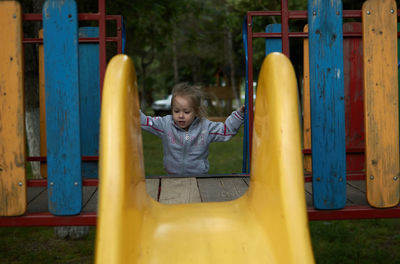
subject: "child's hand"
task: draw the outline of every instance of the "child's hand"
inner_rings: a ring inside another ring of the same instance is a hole
[[[245,113],[245,105],[243,105],[237,110],[240,111],[241,113]]]

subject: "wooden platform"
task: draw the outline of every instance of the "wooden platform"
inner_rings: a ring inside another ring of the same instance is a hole
[[[156,200],[162,203],[169,204],[207,202],[226,201],[233,200],[239,197],[245,193],[248,187],[249,181],[249,177],[223,177],[219,178],[176,178],[146,179],[148,193]],[[47,187],[30,187],[28,190],[28,214],[32,213],[47,212]],[[366,206],[367,202],[365,196],[365,181],[347,181],[347,202],[346,206]],[[97,211],[97,207],[98,187],[92,186],[84,186],[83,199],[83,212],[93,212]],[[312,187],[311,183],[305,183],[305,195],[308,207],[312,208]]]
[[[200,202],[212,202],[233,200],[244,194],[248,188],[249,180],[248,176],[214,177],[208,178],[161,178],[147,179],[147,189],[149,194],[156,200],[162,203],[168,204]],[[97,180],[90,179],[83,182],[84,187],[83,198],[83,210],[79,215],[69,216],[56,216],[49,213],[48,206],[47,187],[46,189],[47,182],[42,180],[37,180],[28,184],[28,207],[27,212],[24,216],[8,217],[0,217],[0,227],[13,226],[94,226],[97,224],[97,205],[98,193]],[[384,209],[377,209],[368,205],[365,194],[365,180],[351,180],[347,179],[347,200],[345,208],[340,210],[317,210],[313,207],[312,198],[312,187],[311,182],[306,182],[304,194],[306,198],[307,204],[308,217],[310,221],[322,220],[368,219],[381,218],[400,218],[400,206]]]

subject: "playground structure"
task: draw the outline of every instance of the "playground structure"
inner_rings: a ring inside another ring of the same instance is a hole
[[[4,126],[1,133],[2,143],[10,142],[11,146],[18,140],[25,143],[25,137],[21,134],[24,128],[23,93],[23,45],[39,44],[39,82],[41,97],[41,132],[42,144],[40,157],[27,157],[22,142],[17,150],[5,146],[1,161],[2,185],[1,216],[23,215],[26,211],[27,199],[27,187],[50,187],[48,207],[51,213],[35,214],[22,221],[29,225],[48,225],[48,215],[78,215],[82,206],[82,186],[97,186],[98,138],[101,88],[106,65],[106,42],[117,42],[117,53],[122,53],[123,45],[122,30],[123,32],[122,16],[105,15],[105,1],[100,0],[98,14],[78,14],[75,1],[65,1],[62,9],[58,10],[59,1],[47,1],[44,7],[45,14],[22,14],[20,5],[14,1],[1,1],[1,7],[3,29],[2,33],[9,41],[3,40],[10,46],[3,46],[1,73],[6,90],[2,91],[2,123],[8,123],[11,130]],[[33,180],[26,180],[26,166],[20,166],[17,176],[14,171],[15,153],[21,160],[41,162],[43,179]],[[44,32],[38,32],[39,38],[22,38],[22,21],[43,21]],[[108,37],[105,31],[106,21],[114,21],[116,28],[116,36]],[[100,27],[82,27],[78,29],[78,20],[97,20]],[[58,225],[68,224],[72,219],[61,218],[52,223]],[[88,217],[83,217],[78,225],[85,225]],[[44,83],[46,83],[46,109],[44,99]],[[57,79],[59,72],[64,72],[63,78]],[[50,49],[43,49],[43,41]],[[11,76],[19,76],[19,80],[14,80]],[[8,221],[12,218],[1,218]],[[47,75],[43,74],[46,67]],[[58,27],[51,27],[58,23]],[[16,126],[18,131],[12,130]]]
[[[287,11],[287,1],[281,1],[282,7],[281,12],[248,12],[243,30],[248,33],[247,44],[251,48],[253,38],[259,37],[282,38],[279,48],[289,57],[289,38],[304,38],[304,87],[303,106],[305,170],[305,181],[312,181],[313,190],[313,204],[315,208],[329,210],[321,212],[330,214],[334,219],[369,217],[391,217],[398,217],[397,209],[399,189],[397,183],[398,163],[398,122],[397,48],[392,47],[397,44],[397,25],[396,6],[394,1],[365,1],[362,11],[354,10],[342,10],[341,1],[308,1],[308,11]],[[366,208],[345,206],[346,200],[346,181],[366,181],[367,186],[366,195],[371,206],[390,209],[378,210]],[[277,16],[281,14],[281,32],[267,33],[252,33],[252,19],[256,16]],[[288,32],[289,19],[307,19],[308,27],[312,27],[310,33]],[[386,88],[385,92],[375,89],[371,94],[369,101],[362,100],[363,86],[373,85]],[[252,61],[252,50],[248,49],[248,91],[251,95],[253,82]],[[365,135],[370,145],[364,146],[364,124],[359,121],[364,119],[363,105],[374,105],[375,109],[365,111]],[[342,29],[343,18],[360,18],[364,20],[357,24],[344,24]],[[363,66],[362,59],[371,67],[364,67],[364,77],[359,71]],[[369,162],[364,162],[364,153],[369,153]],[[391,77],[389,82],[385,81],[386,73]],[[363,49],[358,40],[363,36]],[[379,169],[372,172],[370,164]],[[249,124],[253,121],[249,110]],[[308,52],[309,41],[313,52]],[[381,147],[386,149],[387,153],[380,152]],[[311,169],[311,152],[314,158]],[[360,55],[360,50],[364,50],[364,56]],[[252,104],[250,100],[248,104],[251,110]],[[250,140],[252,131],[248,130]],[[364,34],[360,32],[362,24]],[[388,112],[392,118],[386,118]],[[250,144],[248,153],[252,153]],[[386,156],[393,155],[393,159]],[[346,100],[346,109],[343,108]],[[370,53],[373,46],[374,52]]]
[[[398,126],[398,102],[392,102],[390,106],[395,106],[396,111],[388,110],[392,119],[388,120],[384,115],[379,115],[378,119],[384,123],[376,123],[374,128],[380,128],[386,124],[393,124],[383,130],[366,130],[367,146],[346,146],[345,118],[347,118],[345,107],[345,89],[340,78],[332,79],[337,83],[329,85],[325,90],[319,90],[314,87],[323,87],[331,82],[323,82],[318,78],[325,75],[335,77],[328,74],[332,69],[342,69],[341,72],[345,72],[341,65],[346,63],[338,61],[343,56],[344,48],[339,46],[331,47],[332,52],[331,57],[325,57],[319,73],[315,70],[319,57],[309,58],[309,68],[311,108],[309,119],[312,133],[311,137],[312,145],[304,148],[305,160],[309,159],[307,155],[313,154],[312,167],[306,167],[305,182],[313,182],[313,189],[314,207],[307,208],[309,220],[372,218],[400,218],[400,211],[398,207],[398,164],[393,162],[384,168],[393,168],[395,175],[376,172],[369,174],[367,162],[367,172],[364,171],[364,166],[357,166],[360,161],[359,157],[371,151],[372,142],[378,138],[384,138],[388,130],[395,131],[386,144],[394,147],[390,151],[394,158],[399,153]],[[8,160],[0,160],[1,176],[0,226],[36,226],[81,225],[96,225],[96,212],[81,212],[82,200],[82,186],[97,186],[98,180],[94,178],[86,178],[81,175],[81,158],[85,161],[97,162],[97,155],[91,154],[77,153],[77,146],[82,152],[84,141],[79,133],[75,131],[75,140],[68,135],[62,142],[68,145],[72,141],[76,152],[59,153],[48,150],[61,142],[55,131],[60,130],[55,113],[61,109],[62,103],[57,103],[57,108],[51,110],[46,106],[47,125],[55,128],[47,130],[48,138],[53,135],[55,139],[51,144],[47,144],[47,163],[49,167],[48,179],[34,180],[26,180],[24,166],[18,166],[18,172],[7,170],[5,164],[23,164],[23,161],[46,161],[46,157],[26,157],[24,146],[25,136],[20,126],[23,119],[22,95],[17,93],[15,99],[10,97],[11,91],[2,92],[0,96],[1,103],[0,120],[2,127],[0,134],[0,144],[13,142],[12,147],[16,144],[13,140],[19,140],[18,150],[10,150],[8,145],[2,145],[1,157]],[[247,98],[253,98],[252,93],[253,76],[252,67],[252,40],[259,37],[277,40],[281,39],[282,52],[289,57],[289,38],[305,38],[315,52],[319,47],[327,48],[328,42],[319,42],[315,28],[325,24],[335,25],[334,29],[321,26],[320,33],[326,31],[328,36],[335,35],[334,44],[354,38],[358,39],[362,36],[361,31],[354,30],[342,32],[342,18],[360,18],[363,14],[363,26],[367,25],[369,19],[380,19],[385,22],[378,23],[380,28],[373,29],[379,34],[369,37],[364,33],[363,45],[364,50],[371,45],[388,45],[383,39],[378,39],[380,31],[384,37],[387,34],[391,36],[391,42],[397,43],[392,36],[397,34],[397,24],[393,18],[397,18],[397,8],[392,6],[395,1],[368,1],[372,6],[365,5],[363,11],[355,10],[341,10],[340,3],[334,9],[323,5],[324,1],[309,1],[309,11],[292,11],[288,10],[287,0],[281,0],[281,11],[251,11],[247,13],[245,26],[247,33],[246,43],[248,48],[248,93]],[[1,72],[5,77],[14,76],[22,76],[22,68],[13,68],[9,65],[23,67],[22,44],[40,43],[43,39],[22,39],[20,30],[22,21],[42,21],[42,14],[21,14],[18,5],[11,4],[12,13],[5,13],[9,8],[0,8],[1,16],[1,23],[10,23],[16,27],[2,26],[0,30],[7,30],[1,36],[15,36],[14,40],[6,42],[11,46],[3,46],[0,63]],[[122,53],[122,39],[120,29],[117,37],[106,37],[105,30],[105,21],[109,19],[117,20],[117,27],[121,28],[121,16],[106,16],[104,0],[99,0],[99,12],[95,14],[77,14],[67,18],[76,23],[78,19],[88,19],[99,20],[99,37],[93,37],[81,38],[80,41],[88,43],[98,43],[99,65],[99,91],[101,90],[106,63],[105,44],[107,40],[118,42],[118,53]],[[33,213],[26,213],[27,202],[26,195],[26,188],[37,186],[48,187],[52,195],[49,196],[49,212]],[[346,199],[346,181],[367,181],[367,194],[373,206],[362,205],[349,207],[342,204]],[[281,32],[253,32],[252,21],[255,16],[281,16]],[[247,104],[248,108],[247,129],[248,156],[252,153],[251,144],[253,136],[253,113],[253,103],[250,99]],[[303,32],[289,32],[289,19],[308,19],[310,34]],[[23,79],[19,79],[11,84],[6,83],[5,87],[13,87],[12,91],[21,93]],[[390,72],[397,76],[397,63],[393,66],[393,62],[383,73],[379,73],[376,78],[384,76]],[[76,103],[69,106],[75,105],[74,111],[77,117],[70,126],[71,129],[81,126],[81,117],[77,113]],[[391,46],[387,54],[374,55],[374,63],[379,64],[379,59],[387,55],[396,54]],[[385,160],[386,155],[380,155],[379,159],[367,158],[370,164],[382,164]],[[318,99],[321,91],[333,96],[321,105]],[[391,91],[397,88],[397,78],[395,81],[391,80],[385,87],[392,87]],[[70,66],[70,57],[58,55],[58,59],[65,59],[65,66]],[[332,120],[336,120],[335,125],[324,131],[317,132],[320,127],[332,125]],[[14,116],[5,110],[9,106],[17,106],[19,110],[13,110]],[[386,10],[388,15],[380,14],[372,18],[376,10]],[[19,128],[18,132],[5,130],[7,125]],[[74,176],[71,176],[72,172],[56,171],[61,168],[74,169]],[[384,97],[377,103],[381,106],[389,105]],[[80,57],[75,54],[80,52],[75,47],[73,59],[77,62]],[[18,153],[19,160],[15,160],[13,155],[7,157],[6,153]],[[64,39],[68,46],[73,38],[72,34]],[[47,81],[51,76],[46,75],[46,92],[52,80]],[[44,20],[44,44],[46,48],[46,24]],[[392,202],[387,202],[387,198],[378,198],[384,194],[390,196]],[[53,77],[57,81],[62,70],[58,70]],[[11,64],[5,64],[4,61],[10,62],[10,54],[15,54],[15,59],[11,60]],[[376,93],[372,93],[368,100],[380,97]],[[376,110],[371,109],[366,116],[374,116]],[[392,100],[398,98],[397,92],[389,95]],[[332,147],[324,148],[328,143],[333,141],[336,143]],[[375,6],[379,2],[386,8],[379,9]],[[363,83],[377,83],[365,78]],[[326,112],[326,116],[315,118],[320,114]],[[376,76],[372,74],[364,75],[364,78]],[[46,51],[44,51],[44,64],[46,64]],[[319,14],[324,14],[328,14],[323,16],[326,20],[320,18]],[[362,112],[358,112],[358,117],[364,116]],[[11,17],[11,22],[2,20]],[[53,115],[47,115],[48,111],[53,111]],[[339,111],[325,111],[333,108]],[[0,4],[8,4],[13,2],[7,1]],[[375,139],[368,135],[378,135]],[[249,176],[247,172],[239,176]],[[377,209],[373,207],[385,207],[385,209]],[[364,32],[368,32],[369,28],[364,28]],[[58,148],[64,150],[68,149],[60,146]],[[325,23],[328,21],[335,21],[335,23]],[[356,168],[350,172],[348,168]],[[374,46],[374,51],[380,50]],[[321,125],[318,120],[325,122]],[[395,23],[396,30],[392,30]],[[77,37],[77,30],[73,34]],[[397,62],[397,55],[393,56]],[[15,116],[17,120],[10,120]],[[206,208],[208,204],[200,206]],[[389,30],[386,25],[392,26]],[[371,67],[368,71],[374,71]],[[351,120],[357,120],[354,116]],[[317,201],[322,202],[319,206]],[[63,1],[69,3],[74,1]],[[337,3],[341,1],[330,1]],[[393,20],[385,21],[389,18]],[[321,39],[325,41],[330,39]]]

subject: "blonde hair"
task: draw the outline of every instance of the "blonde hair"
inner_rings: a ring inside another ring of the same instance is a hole
[[[186,83],[180,83],[174,86],[172,90],[172,98],[171,102],[173,108],[174,104],[174,100],[176,96],[183,96],[188,97],[191,102],[191,105],[195,113],[195,115],[199,118],[206,118],[207,114],[206,107],[204,103],[205,96],[203,91],[200,86],[190,85],[189,84],[185,82]]]

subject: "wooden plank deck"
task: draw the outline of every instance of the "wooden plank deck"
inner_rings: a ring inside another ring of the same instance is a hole
[[[243,195],[248,189],[249,181],[249,177],[221,177],[219,178],[174,178],[152,179],[146,179],[147,190],[152,198],[162,203],[171,204],[205,202],[227,201],[236,199]],[[47,187],[30,187],[28,190],[28,206],[27,213],[48,212],[47,191]],[[367,205],[367,201],[365,195],[365,181],[347,181],[347,201],[346,206],[363,205]],[[97,211],[98,187],[92,186],[84,186],[82,212],[93,212]],[[312,206],[312,183],[305,183],[305,195],[308,208]]]

